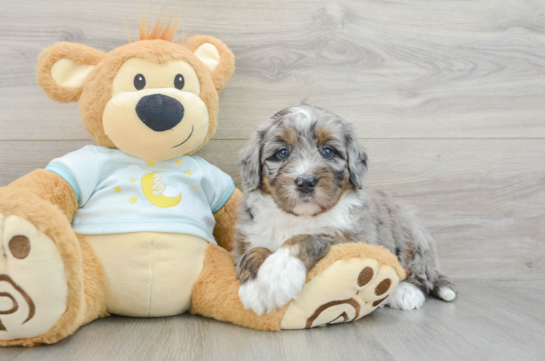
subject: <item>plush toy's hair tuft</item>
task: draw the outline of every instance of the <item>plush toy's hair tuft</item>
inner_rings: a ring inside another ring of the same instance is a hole
[[[175,35],[179,28],[181,24],[180,20],[173,19],[172,14],[167,17],[160,14],[157,19],[152,29],[150,26],[150,22],[149,17],[147,13],[143,12],[140,17],[140,40],[155,40],[159,39],[168,41],[177,42],[178,38],[174,38]]]

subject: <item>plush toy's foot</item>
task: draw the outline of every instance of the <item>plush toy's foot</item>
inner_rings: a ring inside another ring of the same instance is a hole
[[[319,262],[308,274],[307,282],[295,300],[290,303],[284,314],[281,325],[282,329],[295,329],[308,328],[343,322],[354,321],[370,313],[386,301],[389,295],[393,293],[400,281],[405,278],[405,273],[399,264],[396,257],[384,248],[380,247],[354,243],[334,246],[326,257]]]
[[[382,304],[395,289],[400,281],[405,278],[405,272],[398,262],[396,257],[383,247],[373,246],[360,243],[349,243],[332,247],[329,253],[309,271],[306,283],[296,299],[280,309],[258,316],[254,311],[245,309],[239,297],[239,283],[235,275],[235,268],[230,254],[219,247],[210,244],[206,252],[203,271],[194,286],[191,312],[261,330],[302,329],[334,323],[356,320],[370,313]]]
[[[66,302],[68,291],[64,266],[60,253],[52,239],[37,230],[35,226],[26,220],[14,215],[7,217],[0,215],[0,240],[4,254],[0,261],[0,340],[9,340],[34,337],[49,331],[66,311]]]
[[[0,191],[0,244],[2,253],[0,255],[0,346],[20,345],[25,346],[32,346],[43,343],[53,343],[71,334],[83,324],[106,314],[104,304],[101,266],[89,245],[77,237],[66,217],[58,208],[50,203],[30,194],[21,195],[17,192],[3,187]]]

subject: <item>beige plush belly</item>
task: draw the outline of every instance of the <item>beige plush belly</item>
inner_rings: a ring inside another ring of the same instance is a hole
[[[198,237],[190,235],[167,233],[139,232],[135,233],[96,235],[85,235],[86,239],[93,247],[104,267],[106,287],[107,308],[109,313],[137,317],[157,317],[175,315],[189,310],[192,288],[203,267],[203,258],[208,242]]]

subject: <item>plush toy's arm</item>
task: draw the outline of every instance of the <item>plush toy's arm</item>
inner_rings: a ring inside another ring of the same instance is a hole
[[[69,184],[63,178],[56,174],[47,170],[41,169],[37,169],[13,182],[6,187],[9,191],[16,192],[23,196],[29,193],[35,194],[41,198],[52,203],[60,208],[71,222],[78,208],[77,197]]]
[[[229,199],[221,209],[214,213],[216,224],[214,230],[214,236],[219,246],[224,248],[230,252],[233,248],[233,243],[235,227],[237,220],[237,207],[242,196],[242,192],[236,188]]]

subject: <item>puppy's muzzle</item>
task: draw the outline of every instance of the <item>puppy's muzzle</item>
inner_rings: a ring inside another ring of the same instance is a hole
[[[178,100],[169,96],[161,94],[153,94],[142,97],[136,105],[136,112],[141,121],[149,128],[155,131],[165,131],[173,128],[182,121],[184,114],[184,107]]]
[[[295,179],[295,183],[299,192],[306,194],[313,192],[317,183],[317,179],[314,177],[299,177]]]

